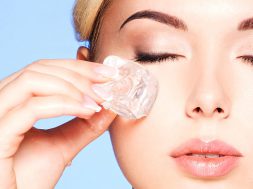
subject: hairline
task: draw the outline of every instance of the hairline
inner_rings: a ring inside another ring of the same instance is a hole
[[[106,11],[107,11],[111,4],[112,0],[104,0],[101,5],[99,9],[96,17],[94,23],[93,23],[91,32],[89,37],[90,45],[90,54],[89,58],[91,61],[95,61],[97,57],[96,58],[97,47],[97,43],[99,36],[100,32],[104,17]]]

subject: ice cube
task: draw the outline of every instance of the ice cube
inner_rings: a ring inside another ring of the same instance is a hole
[[[102,105],[105,109],[109,109],[114,112],[123,117],[129,119],[138,119],[149,114],[154,103],[156,99],[158,92],[159,85],[158,84],[158,80],[145,67],[135,62],[115,56],[111,55],[104,59],[103,64],[114,67],[118,68],[118,74],[111,81],[104,83],[95,85],[99,86],[98,85],[106,91],[112,94],[112,98],[109,99],[102,103]]]

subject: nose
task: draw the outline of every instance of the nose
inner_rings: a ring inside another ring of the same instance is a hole
[[[196,80],[195,84],[189,97],[187,100],[186,107],[186,115],[191,118],[194,119],[212,118],[213,119],[227,119],[230,113],[230,103],[228,97],[225,92],[222,86],[222,82],[217,80],[217,76],[216,78],[215,75],[208,75],[206,74]]]

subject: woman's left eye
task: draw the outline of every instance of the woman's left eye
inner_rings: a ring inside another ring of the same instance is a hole
[[[165,53],[150,53],[138,52],[140,53],[136,53],[136,58],[135,56],[134,61],[136,61],[142,63],[160,63],[166,61],[175,61],[179,59],[180,57],[184,57],[183,56],[175,54]]]
[[[252,65],[253,65],[253,56],[249,55],[244,55],[246,56],[241,56],[237,58],[241,58],[243,61],[244,62],[248,63]]]

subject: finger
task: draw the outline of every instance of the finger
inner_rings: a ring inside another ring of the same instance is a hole
[[[8,84],[0,91],[0,99],[1,103],[0,112],[0,117],[2,116],[11,109],[16,106],[20,104],[32,96],[46,96],[59,94],[69,96],[80,101],[83,97],[85,95],[74,86],[72,84],[61,79],[53,76],[32,71],[26,71],[18,77],[12,82]]]
[[[89,119],[74,118],[74,119],[58,127],[47,130],[47,132],[51,134],[52,138],[58,149],[60,149],[64,157],[64,162],[65,160],[66,165],[86,146],[105,132],[109,127],[112,122],[115,118],[116,114],[111,111],[102,108],[102,110],[94,115]]]
[[[40,119],[49,118],[59,116],[68,115],[77,116],[81,118],[86,119],[90,118],[95,112],[95,110],[93,110],[87,107],[87,102],[80,102],[67,96],[59,95],[54,96],[40,97],[33,97],[26,101],[7,113],[0,121],[0,158],[7,158],[12,156],[16,152],[18,145],[22,141],[24,133],[33,127],[34,123]],[[12,147],[16,145],[16,148]]]
[[[105,69],[105,67],[107,71],[103,71],[107,73],[109,72],[113,72],[117,71],[115,69],[100,63],[91,62],[78,60],[74,60],[68,59],[70,60],[39,60],[27,65],[25,68],[16,72],[10,76],[1,81],[0,82],[0,89],[2,88],[21,74],[28,69],[32,68],[36,65],[53,65],[59,67],[63,67],[70,70],[74,71],[88,78],[92,81],[95,82],[105,82],[111,79],[110,77],[104,77],[104,76],[100,74],[102,73],[95,70],[101,70],[101,68]]]
[[[65,68],[73,71],[85,76],[86,77],[91,81],[94,82],[102,82],[109,81],[117,72],[117,70],[115,68],[99,63],[85,61],[79,60],[48,60],[44,61],[42,60],[38,62],[39,64],[48,65],[52,65]],[[109,77],[106,77],[98,73],[104,73]],[[112,76],[109,75],[113,74],[112,75]]]
[[[81,91],[91,97],[97,102],[100,104],[101,103],[105,101],[105,100],[100,97],[92,90],[91,91],[91,86],[93,83],[86,77],[82,75],[77,72],[67,69],[63,67],[49,65],[35,64],[35,65],[29,68],[29,70],[54,76],[60,78],[69,82]]]
[[[20,69],[19,71],[18,71],[7,77],[0,81],[0,90],[10,82],[14,80],[16,77],[20,75],[21,71]]]

